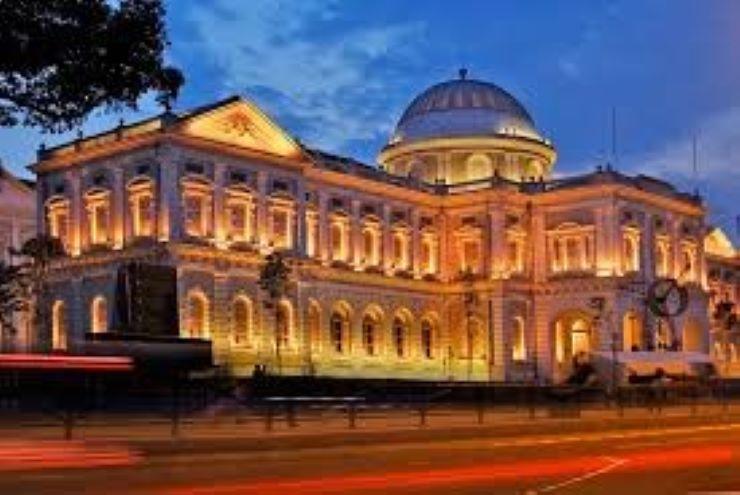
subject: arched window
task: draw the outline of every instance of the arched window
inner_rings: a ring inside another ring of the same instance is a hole
[[[375,316],[369,314],[364,316],[362,323],[362,339],[364,352],[368,356],[374,356],[377,352],[377,332],[378,322]]]
[[[524,321],[522,317],[515,317],[513,321],[512,344],[512,359],[515,361],[526,361],[527,357],[526,338]]]
[[[93,333],[100,333],[108,330],[108,318],[107,301],[104,296],[98,295],[92,300],[90,310],[90,328]]]
[[[64,302],[60,300],[58,300],[53,303],[52,310],[52,348],[55,350],[63,350],[67,349],[68,341],[68,332],[67,323],[66,306]]]
[[[345,351],[345,331],[348,325],[347,316],[341,312],[335,310],[330,317],[330,336],[332,348],[335,352],[340,354]]]
[[[234,299],[232,310],[232,323],[231,336],[234,344],[245,344],[251,334],[252,328],[252,304],[250,299],[244,296],[239,296]]]
[[[276,325],[275,332],[276,344],[284,348],[289,346],[291,330],[293,327],[293,311],[290,302],[286,300],[282,300],[278,304],[276,315]]]
[[[187,310],[186,337],[193,338],[207,338],[208,334],[208,302],[206,296],[200,292],[193,292],[188,295],[187,302]]]
[[[428,320],[423,320],[421,324],[421,333],[420,337],[421,351],[423,357],[427,359],[431,359],[434,357],[433,324]]]
[[[591,350],[590,335],[590,329],[588,323],[582,319],[578,319],[573,322],[571,329],[571,345],[572,355],[576,356],[580,354],[589,354]]]
[[[408,340],[407,332],[408,334],[407,322],[399,316],[394,318],[392,327],[394,350],[397,358],[403,358],[407,356],[408,352],[407,346]]]

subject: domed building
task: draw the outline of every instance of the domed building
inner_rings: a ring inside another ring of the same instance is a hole
[[[556,152],[549,142],[541,136],[527,110],[510,94],[494,84],[467,78],[467,70],[461,69],[459,78],[434,85],[423,92],[412,101],[403,113],[388,144],[381,152],[379,162],[390,174],[414,177],[432,184],[457,184],[495,177],[499,177],[516,182],[547,180],[556,158]]]
[[[593,362],[603,380],[660,367],[669,372],[691,373],[708,364],[715,334],[710,332],[705,248],[706,210],[700,199],[651,176],[627,176],[605,166],[583,175],[552,180],[556,152],[520,101],[493,83],[470,79],[463,70],[458,78],[434,85],[410,101],[374,166],[307,147],[291,137],[253,103],[238,96],[180,114],[167,113],[39,152],[36,165],[39,230],[61,238],[69,255],[55,263],[50,288],[50,325],[37,331],[35,346],[60,352],[81,352],[101,332],[109,343],[128,333],[146,332],[210,342],[216,364],[239,376],[249,376],[257,365],[271,373],[342,378],[546,383],[566,381],[584,359]],[[153,326],[136,328],[129,315],[147,313],[120,285],[131,263],[171,270],[172,277],[158,280],[151,298],[172,303],[172,315]],[[282,251],[291,268],[286,291],[274,302],[260,289],[259,276],[268,254]],[[645,304],[658,280],[667,280],[683,294],[670,311]],[[724,246],[723,286],[737,287],[737,255]]]

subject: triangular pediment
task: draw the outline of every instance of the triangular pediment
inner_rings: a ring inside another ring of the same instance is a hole
[[[705,238],[704,242],[705,250],[708,254],[725,257],[733,257],[736,255],[736,251],[732,243],[729,238],[722,229],[715,227]]]
[[[186,135],[204,139],[275,156],[284,157],[298,157],[300,153],[300,147],[290,136],[253,103],[240,97],[235,97],[205,109],[198,110],[181,118],[178,124],[179,131]]]

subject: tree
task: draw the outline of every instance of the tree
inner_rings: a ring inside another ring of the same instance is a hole
[[[3,347],[2,351],[6,351],[10,350],[9,344],[17,332],[14,319],[15,314],[28,308],[28,299],[25,297],[27,292],[23,277],[21,277],[21,267],[9,265],[0,260],[0,329],[2,333],[0,337]]]
[[[26,125],[39,127],[50,132],[62,132],[78,126],[90,112],[97,108],[119,110],[124,107],[135,109],[140,96],[149,91],[156,91],[158,102],[168,108],[184,81],[181,71],[164,64],[163,52],[167,45],[164,23],[164,8],[161,0],[121,0],[117,6],[106,0],[0,0],[0,122],[0,126]]]
[[[24,290],[23,296],[27,302],[33,300],[33,315],[32,326],[38,335],[41,328],[48,328],[48,313],[50,304],[48,298],[48,277],[53,259],[64,256],[65,252],[63,244],[58,238],[43,234],[39,235],[24,242],[20,249],[10,251],[15,256],[19,256],[23,261],[19,264],[16,276]]]
[[[275,321],[274,328],[276,355],[278,370],[281,371],[281,353],[282,337],[279,326],[281,313],[280,308],[280,301],[287,295],[290,275],[290,269],[281,252],[273,252],[267,256],[265,262],[261,268],[258,285],[266,293],[267,299],[265,306],[269,309],[272,308],[275,312]]]

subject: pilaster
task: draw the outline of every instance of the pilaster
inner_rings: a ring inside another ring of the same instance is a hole
[[[119,165],[113,171],[113,184],[111,200],[111,207],[113,242],[113,249],[122,249],[124,244],[124,220],[126,217],[126,199],[123,170]]]

